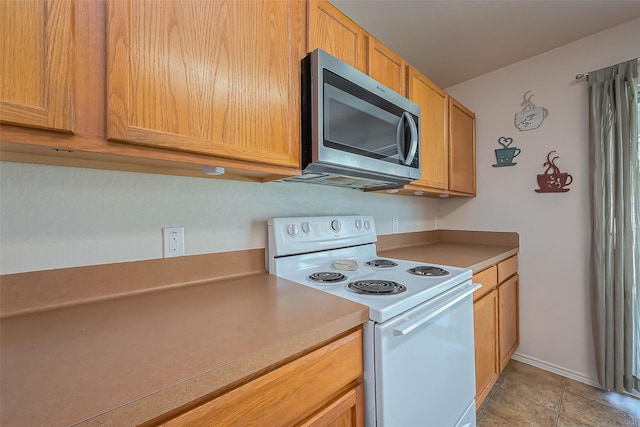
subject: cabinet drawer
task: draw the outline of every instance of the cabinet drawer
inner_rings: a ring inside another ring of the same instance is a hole
[[[475,283],[479,283],[483,286],[474,293],[474,302],[481,298],[496,288],[498,282],[497,278],[498,276],[497,269],[498,268],[494,265],[480,272],[473,275],[472,281]]]
[[[498,283],[501,283],[508,278],[517,273],[518,269],[518,256],[516,255],[503,261],[498,264]]]
[[[324,406],[349,384],[358,379],[363,374],[362,353],[362,332],[358,330],[292,362],[287,364],[219,397],[162,424],[166,426],[204,425],[212,426],[247,425],[262,425],[266,426],[289,425],[299,423]]]

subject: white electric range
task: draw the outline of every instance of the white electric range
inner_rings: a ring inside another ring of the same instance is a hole
[[[454,427],[475,426],[475,373],[472,294],[479,286],[472,283],[469,269],[377,257],[375,242],[377,238],[373,217],[367,216],[317,217],[275,218],[268,221],[268,244],[267,259],[268,273],[369,306],[370,319],[364,326],[365,406],[365,425],[379,427],[412,427],[417,426]]]

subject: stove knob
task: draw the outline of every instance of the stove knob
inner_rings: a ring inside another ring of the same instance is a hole
[[[311,224],[309,222],[306,222],[302,223],[302,231],[307,234],[309,234],[312,230]]]
[[[298,234],[299,230],[297,225],[295,224],[288,224],[287,227],[287,232],[290,236],[294,237]]]
[[[356,229],[360,230],[362,227],[362,220],[359,219],[355,221],[355,225]]]
[[[341,223],[337,220],[332,220],[331,223],[331,229],[336,232],[339,232],[341,228]]]
[[[371,224],[369,220],[367,220],[364,222],[364,226],[366,230],[370,230],[371,226]]]

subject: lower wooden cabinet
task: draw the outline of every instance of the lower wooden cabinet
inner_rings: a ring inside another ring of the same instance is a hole
[[[504,369],[511,357],[515,352],[519,343],[519,327],[518,304],[519,295],[518,284],[519,277],[517,274],[498,286],[499,324],[499,350],[500,372]]]
[[[474,330],[476,374],[476,408],[481,405],[519,345],[519,298],[518,283],[519,277],[517,273],[518,263],[518,257],[516,255],[473,275],[473,282],[482,284],[482,288],[474,293]]]
[[[478,300],[474,304],[474,328],[475,350],[476,390],[476,401],[480,402],[484,400],[497,380],[499,375],[497,360],[498,349],[496,345],[498,332],[498,304],[497,291],[494,289],[488,294]]]
[[[228,426],[232,425],[281,426],[299,425],[308,426],[364,426],[362,339],[362,330],[357,330],[297,359],[261,376],[184,413],[160,424],[166,426]]]
[[[301,425],[304,427],[337,427],[360,426],[364,425],[363,410],[363,386],[359,385],[344,394],[306,422]]]

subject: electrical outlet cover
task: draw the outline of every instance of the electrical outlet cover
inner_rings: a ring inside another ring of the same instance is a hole
[[[164,227],[163,230],[163,254],[164,258],[176,257],[185,255],[184,234],[184,227]]]

